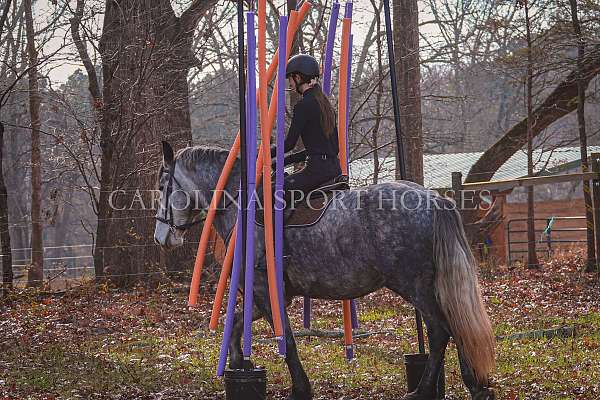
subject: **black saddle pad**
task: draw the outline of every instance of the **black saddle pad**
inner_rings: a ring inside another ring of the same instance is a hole
[[[339,191],[349,190],[348,176],[342,175],[324,183],[312,191],[301,201],[288,209],[284,210],[284,227],[304,227],[313,225],[320,220],[325,211],[332,202]],[[261,226],[264,226],[264,213],[262,209],[256,209],[256,223]]]

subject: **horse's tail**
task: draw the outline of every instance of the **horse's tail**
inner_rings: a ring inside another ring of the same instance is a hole
[[[437,269],[435,283],[437,300],[446,318],[457,345],[474,372],[477,381],[483,384],[487,384],[488,376],[495,366],[495,338],[490,321],[484,306],[478,281],[476,261],[472,253],[464,231],[461,217],[453,202],[444,198],[435,198],[433,225],[433,246]]]

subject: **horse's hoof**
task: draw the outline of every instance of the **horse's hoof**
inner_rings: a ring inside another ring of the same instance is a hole
[[[241,369],[250,370],[254,369],[254,365],[251,361],[242,359],[243,358],[239,358],[234,360],[230,358],[229,368],[232,369]]]
[[[287,396],[286,400],[312,400],[312,398],[313,398],[311,393],[302,393],[297,391],[293,391]]]
[[[496,396],[494,390],[487,388],[486,388],[481,391],[473,395],[472,398],[474,400],[495,400]]]
[[[402,400],[436,400],[436,396],[434,395],[427,395],[414,391],[410,393],[409,393],[402,398]]]

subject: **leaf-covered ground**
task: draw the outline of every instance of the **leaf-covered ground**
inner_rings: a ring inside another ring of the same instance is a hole
[[[210,306],[208,297],[194,311],[187,310],[185,289],[168,286],[152,292],[139,289],[127,293],[90,287],[69,291],[61,296],[49,296],[29,291],[16,293],[2,303],[0,311],[0,395],[0,399],[47,399],[70,398],[95,399],[224,399],[223,382],[215,376],[221,332],[213,333],[207,330]],[[541,271],[529,271],[522,268],[485,270],[481,274],[485,298],[497,335],[567,326],[575,326],[576,336],[572,338],[500,340],[497,347],[498,363],[493,382],[499,399],[600,399],[600,308],[598,275],[581,273],[582,260],[577,254],[558,257],[544,265]],[[417,349],[412,309],[390,291],[380,291],[359,301],[361,329],[382,333],[357,340],[357,359],[349,364],[344,358],[341,339],[298,338],[300,356],[312,381],[316,399],[399,399],[405,392],[403,355]],[[254,362],[268,369],[269,398],[278,399],[285,398],[289,381],[284,363],[278,358],[266,324],[259,321],[255,326]],[[341,326],[341,303],[314,301],[314,328],[338,330]],[[446,368],[446,390],[448,399],[468,399],[457,367],[455,347],[451,344],[447,353]],[[295,301],[291,314],[295,328],[301,326],[300,301]]]

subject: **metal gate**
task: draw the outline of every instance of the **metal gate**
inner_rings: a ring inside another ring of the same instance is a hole
[[[563,249],[570,248],[577,244],[583,244],[587,242],[587,232],[585,216],[576,216],[572,217],[560,217],[534,218],[536,241],[536,252],[548,258],[556,249],[563,248]],[[509,265],[518,259],[524,259],[523,255],[527,255],[527,218],[509,219],[506,225],[507,253],[507,261]]]

